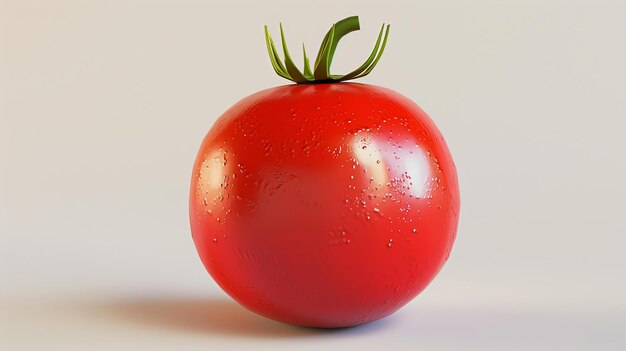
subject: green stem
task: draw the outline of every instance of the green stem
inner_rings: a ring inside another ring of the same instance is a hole
[[[309,83],[336,82],[363,77],[371,72],[378,62],[385,48],[389,32],[390,25],[382,26],[372,53],[363,64],[353,71],[344,75],[334,75],[330,73],[330,68],[339,40],[344,36],[349,33],[360,29],[358,17],[354,16],[344,19],[334,24],[327,33],[322,41],[312,71],[303,43],[304,67],[304,73],[297,68],[290,56],[287,46],[282,24],[280,26],[281,40],[284,56],[284,65],[281,61],[272,38],[266,25],[265,28],[265,37],[270,60],[275,71],[280,76],[300,84]]]

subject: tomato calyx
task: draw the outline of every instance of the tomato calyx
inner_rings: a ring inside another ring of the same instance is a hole
[[[344,36],[349,33],[360,29],[358,16],[351,16],[334,23],[323,39],[312,69],[303,43],[304,68],[303,72],[298,69],[291,58],[288,50],[282,24],[280,24],[281,39],[284,56],[284,63],[281,61],[272,38],[269,32],[267,25],[264,27],[267,47],[271,63],[276,73],[280,76],[299,84],[303,84],[337,82],[363,77],[371,72],[378,62],[383,53],[388,37],[390,25],[382,25],[376,42],[373,51],[363,64],[351,72],[343,75],[335,75],[330,73],[330,68],[339,40]]]

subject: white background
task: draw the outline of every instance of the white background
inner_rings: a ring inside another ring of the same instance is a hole
[[[0,350],[88,350],[186,349],[329,349],[494,350],[626,350],[625,218],[626,214],[626,5],[620,1],[228,1],[1,1],[0,11]],[[342,39],[332,71],[344,72],[360,64],[370,51],[381,22],[392,23],[388,46],[377,68],[363,82],[386,86],[412,98],[430,114],[446,138],[458,168],[462,195],[461,223],[452,257],[432,285],[412,303],[387,319],[358,328],[328,332],[286,326],[257,317],[230,301],[205,273],[192,244],[187,217],[187,198],[191,167],[201,139],[219,115],[237,100],[260,89],[286,83],[274,74],[266,54],[261,25],[268,24],[276,37],[279,20],[284,22],[293,57],[299,61],[300,40],[313,52],[332,22],[354,14],[360,15],[362,30]]]

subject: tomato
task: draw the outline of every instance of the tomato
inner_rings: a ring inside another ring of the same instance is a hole
[[[277,75],[300,84],[263,90],[240,101],[222,115],[204,138],[195,162],[191,184],[190,213],[192,236],[201,259],[210,274],[224,291],[246,308],[272,319],[297,325],[328,328],[353,326],[383,318],[406,304],[425,288],[438,272],[450,254],[458,225],[459,193],[455,167],[445,142],[431,119],[412,101],[388,89],[369,85],[339,82],[368,75],[383,53],[390,27],[382,26],[373,51],[364,64],[344,76],[329,73],[332,59],[340,37],[359,28],[358,17],[352,16],[335,23],[323,39],[313,70],[304,50],[304,72],[299,71],[290,57],[281,25],[281,37],[285,60],[281,62],[266,26],[265,35],[270,60]]]
[[[209,273],[224,291],[243,306],[268,318],[297,325],[319,327],[342,327],[358,325],[387,316],[406,304],[425,288],[438,272],[449,256],[456,233],[459,209],[459,192],[455,167],[442,135],[429,117],[412,101],[391,90],[370,85],[343,82],[281,86],[261,91],[241,100],[222,115],[204,138],[195,162],[191,184],[190,215],[193,238],[201,259]]]

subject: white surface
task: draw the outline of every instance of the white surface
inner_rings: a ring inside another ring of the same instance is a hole
[[[406,2],[336,1],[306,2],[103,1],[0,1],[0,350],[135,350],[139,347],[170,349],[316,349],[535,350],[626,350],[625,219],[626,209],[626,48],[624,43],[626,5],[619,1],[471,1]],[[458,166],[462,196],[461,225],[451,259],[434,283],[411,304],[386,320],[359,328],[328,332],[287,327],[255,316],[227,300],[203,270],[191,241],[187,219],[187,193],[191,167],[199,142],[215,119],[236,100],[263,88],[284,83],[271,71],[260,26],[266,23],[276,32],[279,19],[284,22],[295,59],[299,61],[297,45],[301,38],[313,52],[331,22],[353,14],[360,14],[363,30],[343,39],[333,70],[346,71],[367,56],[381,21],[392,23],[389,45],[377,69],[363,81],[386,86],[415,99],[433,118],[444,134]]]
[[[378,350],[382,349],[435,350],[623,350],[623,331],[626,320],[623,315],[590,311],[542,309],[532,310],[511,306],[501,309],[488,306],[474,307],[459,307],[433,306],[426,303],[415,303],[389,318],[355,328],[329,331],[293,327],[273,322],[248,312],[232,301],[219,299],[193,298],[186,296],[153,298],[135,297],[48,302],[41,304],[30,301],[6,307],[13,321],[2,341],[13,349],[79,350],[83,349],[134,350],[146,347],[151,349],[220,350],[274,350],[278,349],[301,350],[337,349]]]

